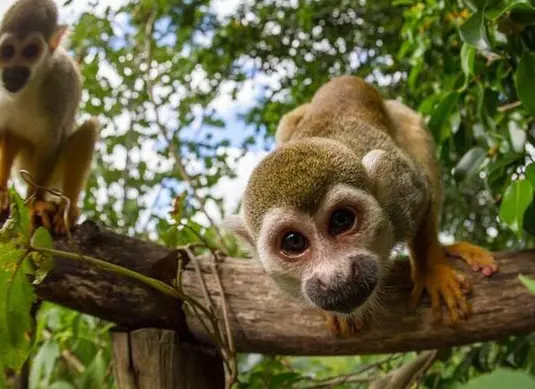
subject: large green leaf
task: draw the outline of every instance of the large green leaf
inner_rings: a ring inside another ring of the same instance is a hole
[[[466,180],[471,178],[479,171],[481,166],[485,160],[487,153],[483,148],[479,147],[474,147],[464,154],[456,166],[453,173],[456,180],[461,181]]]
[[[45,254],[37,252],[32,252],[32,258],[37,267],[35,274],[34,284],[39,284],[45,278],[49,271],[53,269],[54,265],[54,262],[51,254]],[[39,227],[32,236],[31,241],[31,245],[36,248],[40,248],[53,249],[53,243],[52,238],[48,230],[43,227]]]
[[[459,31],[462,40],[467,43],[473,46],[478,47],[485,48],[489,48],[490,46],[487,36],[484,14],[482,11],[477,11],[469,17],[463,25],[462,24]]]
[[[34,293],[27,277],[27,262],[21,260],[25,252],[11,244],[1,244],[0,249],[0,361],[6,366],[16,370],[20,369],[28,355],[30,347],[30,338],[31,322],[30,311],[34,298]]]
[[[463,71],[465,75],[465,84],[468,82],[469,78],[473,73],[474,69],[475,53],[475,48],[464,42],[461,48],[461,66]]]
[[[515,76],[515,82],[518,95],[522,103],[531,116],[535,116],[535,89],[534,85],[535,75],[535,54],[527,52],[521,57]]]
[[[499,368],[491,373],[483,375],[470,381],[465,385],[460,388],[463,389],[507,389],[511,388],[518,389],[533,389],[535,386],[535,377],[532,376],[525,372],[511,369]]]
[[[499,18],[507,12],[514,10],[527,10],[529,11],[535,9],[528,0],[515,0],[510,2],[506,2],[505,4],[501,4],[501,6],[491,6],[487,7],[484,14],[485,18],[493,20]]]
[[[506,223],[510,228],[518,234],[520,234],[522,230],[524,214],[526,210],[532,201],[534,190],[529,181],[523,179],[514,182],[506,189],[500,208],[499,215],[502,221]]]
[[[454,91],[447,94],[441,101],[433,113],[429,121],[428,126],[432,133],[434,138],[437,143],[441,143],[442,140],[448,136],[442,136],[442,130],[449,118],[457,103],[459,96],[459,92]]]
[[[532,163],[526,167],[525,174],[528,181],[530,182],[534,189],[535,191],[535,163]]]

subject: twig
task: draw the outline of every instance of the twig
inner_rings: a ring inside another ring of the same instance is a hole
[[[517,101],[499,106],[497,109],[500,112],[505,112],[513,109],[518,107],[522,104],[520,100]]]
[[[347,383],[363,383],[368,382],[373,378],[361,375],[364,373],[372,369],[377,368],[383,364],[398,358],[402,355],[400,354],[393,354],[376,362],[369,364],[362,367],[353,373],[345,375],[333,377],[326,378],[321,380],[317,380],[311,385],[303,387],[305,389],[316,389],[332,387],[342,384]]]
[[[83,374],[86,368],[76,355],[69,350],[65,349],[61,351],[61,356],[69,366],[75,370],[79,374]],[[48,327],[44,328],[42,333],[44,338],[48,340],[52,338],[52,331]]]
[[[370,384],[369,389],[409,389],[411,384],[431,367],[438,353],[438,350],[427,350],[419,353],[417,357],[413,360],[388,373],[385,377],[378,378]]]

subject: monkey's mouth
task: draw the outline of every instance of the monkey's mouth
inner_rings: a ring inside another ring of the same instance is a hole
[[[308,298],[311,302],[322,310],[345,314],[350,314],[363,305],[370,298],[377,286],[379,281],[379,268],[377,262],[371,258],[358,262],[360,270],[357,277],[334,277],[328,284],[315,280],[307,283],[305,287],[305,292]]]
[[[15,93],[21,90],[26,84],[30,75],[29,68],[16,66],[5,69],[2,74],[2,81],[4,86],[7,91],[11,93]]]

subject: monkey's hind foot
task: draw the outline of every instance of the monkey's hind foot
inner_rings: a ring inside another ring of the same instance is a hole
[[[465,262],[476,272],[481,272],[484,276],[488,277],[497,272],[498,270],[498,266],[492,254],[492,253],[481,247],[467,242],[459,242],[451,245],[443,246],[447,254],[452,257],[456,257],[461,259]]]
[[[32,234],[39,226],[43,226],[45,228],[49,230],[52,228],[52,218],[57,208],[57,204],[53,202],[40,200],[34,200],[30,205],[30,233]]]
[[[71,207],[71,209],[67,211],[67,204],[64,202],[62,202],[55,213],[53,221],[53,229],[56,234],[63,235],[67,233],[67,229],[71,230],[76,222],[78,218],[80,213],[77,207]],[[68,227],[66,223],[65,217],[67,217]],[[65,212],[69,212],[66,215]]]
[[[436,259],[423,271],[418,274],[413,275],[414,287],[411,294],[411,304],[412,308],[416,307],[420,300],[424,289],[428,292],[432,306],[433,316],[436,322],[442,321],[442,307],[441,302],[444,301],[450,317],[451,324],[457,324],[459,320],[467,317],[470,313],[470,307],[465,296],[470,291],[470,287],[464,276],[459,273],[449,265],[444,257],[437,261]]]
[[[325,323],[328,328],[334,335],[341,336],[347,338],[355,335],[362,329],[363,325],[363,320],[359,317],[343,316],[335,315],[337,314],[324,313],[325,319]]]

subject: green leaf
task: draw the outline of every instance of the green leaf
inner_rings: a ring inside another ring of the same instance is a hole
[[[532,163],[526,167],[525,174],[527,179],[531,184],[535,191],[535,163]]]
[[[39,382],[39,385],[45,387],[49,387],[50,382],[55,363],[60,355],[60,349],[57,343],[52,340],[46,340],[36,353],[32,360],[30,381],[33,383]]]
[[[535,387],[535,378],[527,373],[522,371],[502,368],[499,368],[491,373],[485,374],[471,380],[465,385],[460,388],[463,389],[503,389],[507,388],[522,389],[531,389]]]
[[[429,121],[428,125],[437,143],[441,143],[443,139],[449,137],[449,135],[445,137],[442,134],[442,129],[445,123],[447,123],[450,115],[452,111],[457,103],[459,96],[459,92],[454,91],[447,94],[441,101],[438,106],[433,113]]]
[[[464,42],[461,48],[461,66],[463,71],[465,75],[465,84],[467,83],[469,78],[473,73],[474,69],[475,53],[475,48]]]
[[[526,10],[533,10],[534,8],[528,0],[517,0],[511,2],[508,4],[504,4],[500,7],[495,7],[491,6],[486,9],[484,14],[486,19],[494,20],[500,17],[504,14],[514,9],[519,10],[525,9]]]
[[[535,89],[533,85],[535,78],[535,54],[527,52],[521,57],[515,76],[515,84],[519,98],[530,115],[535,116]]]
[[[12,244],[1,244],[0,249],[0,360],[4,365],[17,371],[21,368],[27,357],[30,349],[30,338],[29,333],[31,326],[30,311],[35,295],[27,277],[27,261],[21,262],[24,251],[17,248]]]
[[[487,2],[487,0],[464,0],[463,2],[465,3],[468,8],[474,12],[475,12],[484,8]]]
[[[529,278],[523,275],[519,275],[518,277],[521,282],[531,293],[535,294],[535,280],[531,278]]]
[[[462,40],[468,44],[476,47],[485,48],[489,48],[490,46],[487,36],[486,27],[484,21],[484,16],[483,12],[479,11],[471,15],[467,21],[461,26],[459,32]]]
[[[524,213],[532,201],[534,189],[528,181],[523,179],[513,182],[506,190],[500,207],[499,214],[501,220],[505,223],[515,232],[520,235],[522,231]]]
[[[48,272],[52,270],[55,264],[53,260],[53,256],[50,254],[46,254],[38,252],[32,252],[32,258],[37,267],[33,283],[38,284],[42,282],[48,273]],[[53,249],[53,241],[51,236],[48,230],[43,227],[39,227],[32,236],[31,241],[31,246],[38,248],[42,248]]]
[[[532,201],[524,213],[523,228],[523,230],[532,235],[535,236],[535,201]]]
[[[16,218],[17,231],[27,239],[29,239],[30,223],[30,215],[28,207],[24,204],[24,200],[18,193],[13,190],[12,193],[12,201],[14,204],[15,209],[12,217]],[[13,212],[13,205],[12,210]]]
[[[487,155],[486,151],[480,147],[474,147],[466,152],[463,156],[459,161],[454,169],[454,178],[458,181],[463,181],[472,178],[479,170],[485,159]]]

